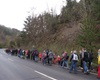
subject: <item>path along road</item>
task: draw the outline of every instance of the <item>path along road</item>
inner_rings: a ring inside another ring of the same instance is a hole
[[[9,55],[4,52],[4,49],[0,49],[0,80],[97,80],[97,76],[92,74],[88,75],[86,75],[79,71],[78,74],[70,73],[69,74],[69,70],[65,69],[62,69],[60,66],[56,65],[50,66],[46,65],[44,66],[41,62],[37,63],[33,61],[29,60],[21,59],[18,57]]]

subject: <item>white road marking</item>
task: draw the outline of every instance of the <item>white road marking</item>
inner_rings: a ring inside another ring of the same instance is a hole
[[[8,60],[13,61],[15,60],[10,59],[9,57]]]
[[[35,70],[35,72],[44,76],[52,80],[58,80],[47,75]]]

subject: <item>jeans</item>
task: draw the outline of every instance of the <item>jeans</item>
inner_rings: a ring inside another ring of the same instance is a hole
[[[70,74],[73,69],[74,69],[74,72],[77,73],[77,61],[72,60],[71,63],[70,70]]]
[[[88,70],[87,64],[84,60],[83,62],[84,70],[85,74]]]
[[[62,66],[63,68],[65,63],[68,69],[69,68],[68,61],[69,60],[63,60]]]
[[[46,58],[44,58],[42,59],[43,65],[46,64]]]
[[[35,57],[35,61],[37,62],[38,61],[38,57],[36,55]]]
[[[49,58],[49,65],[52,65],[52,58]]]

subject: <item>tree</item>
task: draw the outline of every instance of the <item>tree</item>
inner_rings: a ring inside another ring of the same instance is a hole
[[[94,20],[90,18],[86,18],[83,22],[81,27],[80,34],[78,36],[78,40],[77,40],[79,45],[86,48],[90,51],[92,52],[94,47],[96,46],[95,43],[99,38],[99,34],[96,28],[96,25]]]
[[[100,24],[100,0],[92,0],[92,18],[94,18],[97,24]]]
[[[71,22],[78,21],[82,18],[81,11],[81,5],[80,4],[75,1],[77,0],[66,0],[66,6],[63,7],[61,11],[60,18],[61,23],[67,23]]]
[[[10,41],[10,45],[9,43],[10,48],[15,48],[16,44],[14,41]]]

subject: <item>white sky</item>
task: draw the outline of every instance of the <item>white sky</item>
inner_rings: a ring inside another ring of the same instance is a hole
[[[51,10],[52,7],[55,11],[56,9],[57,14],[59,14],[61,9],[62,5],[66,5],[65,4],[64,2],[67,0],[0,0],[0,24],[7,26],[5,27],[15,28],[19,30],[22,30],[24,28],[23,23],[24,25],[24,21],[28,15],[32,14],[33,10],[35,14],[44,13],[42,12],[47,11]]]

